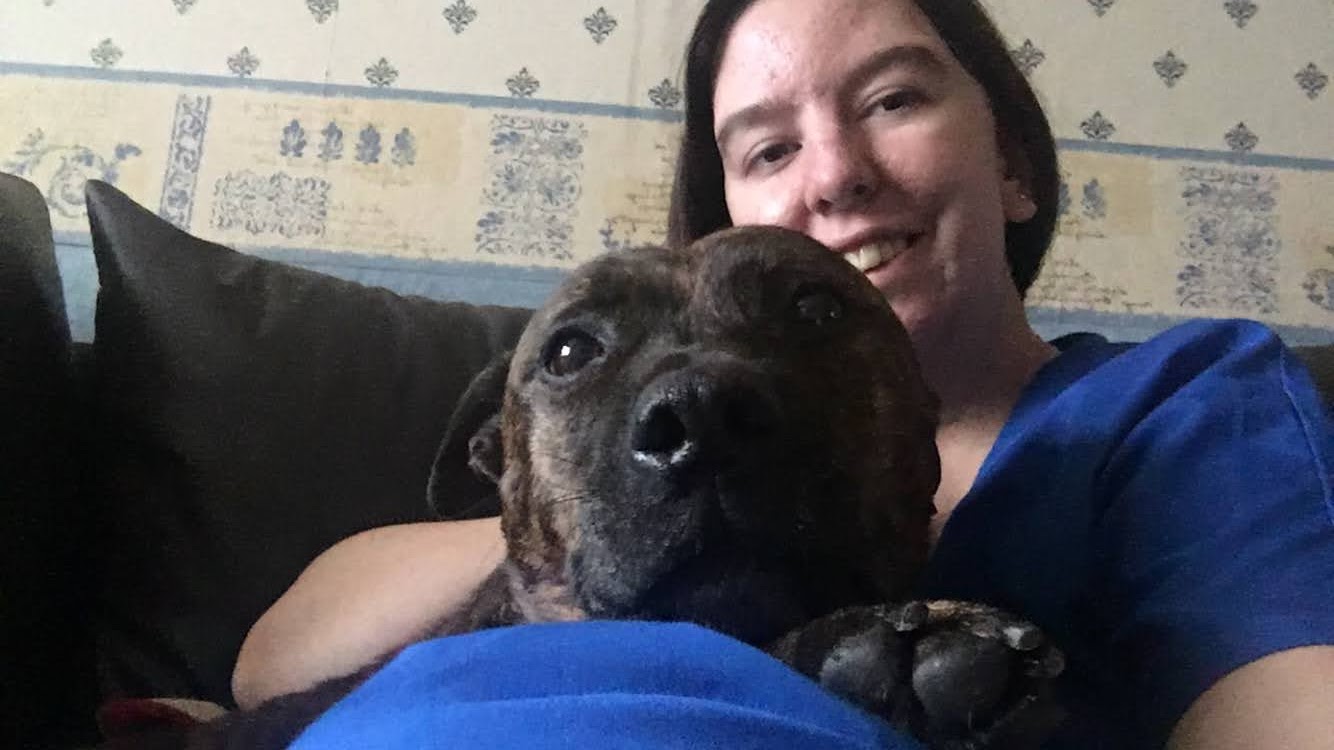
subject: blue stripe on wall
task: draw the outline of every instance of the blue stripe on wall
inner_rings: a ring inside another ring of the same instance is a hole
[[[452,104],[475,108],[520,110],[578,116],[593,116],[675,123],[683,120],[680,110],[595,103],[356,85],[229,76],[0,61],[0,73],[53,78],[227,89],[238,89],[328,97]],[[1062,138],[1057,140],[1058,148],[1070,151],[1144,157],[1163,160],[1223,163],[1239,166],[1316,171],[1334,171],[1334,159],[1200,149]]]
[[[568,101],[354,85],[228,76],[94,68],[75,66],[35,64],[0,61],[0,74],[16,74],[40,77],[142,84],[166,84],[190,87],[237,89],[327,97],[451,104],[476,108],[525,110],[578,116],[582,115],[679,123],[682,116],[679,111],[656,108]]]
[[[397,293],[473,303],[536,307],[546,298],[567,272],[556,269],[513,267],[474,262],[417,260],[330,252],[311,249],[257,248],[241,247],[247,253],[309,269],[354,282],[387,288]],[[1140,341],[1191,318],[1185,316],[1151,315],[1076,310],[1072,311],[1037,307],[1029,309],[1029,316],[1039,334],[1048,339],[1071,332],[1094,331],[1115,340]],[[57,256],[64,284],[71,329],[76,341],[91,341],[93,334],[93,316],[97,286],[97,276],[89,242],[75,233],[63,232],[57,234]],[[1274,329],[1291,345],[1334,345],[1334,328],[1274,325]]]
[[[1057,139],[1058,148],[1066,151],[1144,157],[1159,160],[1222,163],[1237,166],[1285,169],[1304,171],[1334,171],[1334,159],[1309,158],[1279,155],[1172,147],[1072,139]]]

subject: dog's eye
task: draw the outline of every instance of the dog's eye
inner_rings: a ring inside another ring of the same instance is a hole
[[[805,322],[819,326],[831,323],[841,318],[844,312],[842,300],[830,290],[822,288],[800,290],[795,297],[795,310],[799,319]]]
[[[604,349],[597,339],[583,331],[571,330],[557,334],[549,343],[544,363],[545,370],[556,377],[565,377],[574,374],[604,354]]]

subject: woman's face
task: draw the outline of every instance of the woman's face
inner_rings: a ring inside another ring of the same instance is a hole
[[[956,59],[913,0],[759,0],[738,18],[723,53],[714,93],[715,135],[723,161],[727,205],[734,224],[776,224],[806,233],[853,261],[884,294],[917,340],[926,329],[948,330],[973,315],[987,315],[990,303],[1017,298],[1005,260],[1005,222],[1030,220],[1036,209],[1019,182],[1008,178],[986,93]]]

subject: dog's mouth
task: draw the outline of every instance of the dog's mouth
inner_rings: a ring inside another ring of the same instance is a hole
[[[763,645],[811,621],[843,607],[882,601],[886,592],[875,568],[864,563],[874,552],[857,552],[863,545],[839,514],[817,514],[804,499],[809,492],[777,488],[757,492],[753,485],[743,493],[717,485],[712,495],[679,499],[673,505],[696,509],[687,522],[679,517],[657,528],[676,531],[638,544],[590,546],[582,561],[602,560],[600,568],[617,571],[615,587],[596,586],[583,588],[580,596],[592,616],[697,623],[755,645]],[[842,496],[839,488],[828,482],[812,495],[829,498]],[[597,582],[604,577],[583,575],[575,578]],[[826,505],[852,505],[828,501]]]
[[[684,559],[659,578],[641,595],[638,614],[645,619],[694,622],[751,643],[766,643],[824,613],[804,595],[810,589],[791,566],[783,561],[725,552],[707,552]]]

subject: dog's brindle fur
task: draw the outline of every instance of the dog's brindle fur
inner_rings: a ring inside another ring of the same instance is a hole
[[[437,461],[431,492],[448,500],[450,474],[467,465],[498,483],[507,558],[456,617],[440,626],[443,635],[514,623],[598,618],[693,621],[760,646],[841,694],[925,739],[933,747],[1031,746],[1052,724],[1044,691],[1060,660],[1035,630],[991,608],[948,602],[902,604],[928,553],[928,524],[940,471],[935,447],[936,403],[917,369],[908,337],[880,293],[846,263],[812,240],[785,230],[751,228],[722,231],[683,250],[650,249],[600,257],[576,271],[532,318],[509,361],[483,372],[465,397]],[[280,747],[376,667],[273,701],[253,712],[235,714],[193,733],[189,747]]]

